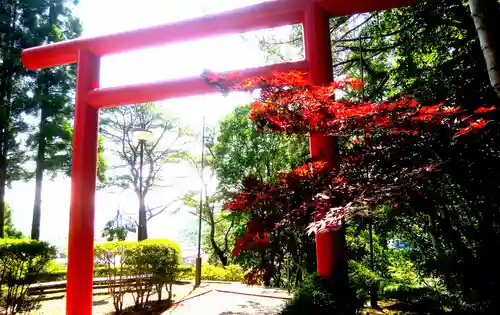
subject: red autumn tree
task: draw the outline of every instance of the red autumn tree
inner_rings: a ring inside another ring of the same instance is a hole
[[[216,86],[224,93],[235,91],[248,91],[260,93],[252,105],[250,117],[261,132],[277,132],[307,134],[319,132],[340,137],[340,165],[336,170],[322,161],[306,161],[303,166],[287,174],[281,174],[277,185],[259,181],[251,176],[242,181],[242,191],[226,203],[226,210],[249,213],[250,217],[245,234],[236,240],[234,256],[242,251],[263,248],[273,243],[273,237],[280,228],[300,222],[309,222],[309,232],[339,226],[345,220],[361,212],[373,211],[378,204],[391,203],[396,207],[424,197],[420,191],[430,177],[439,176],[440,160],[435,151],[445,142],[458,141],[458,137],[471,133],[486,126],[495,107],[480,108],[474,112],[466,112],[459,108],[441,104],[426,106],[407,98],[379,103],[336,100],[335,92],[340,89],[359,89],[363,83],[356,79],[347,78],[324,86],[309,85],[305,72],[274,73],[270,78],[259,77],[241,80],[236,72],[226,77],[204,72],[204,77],[208,83]]]

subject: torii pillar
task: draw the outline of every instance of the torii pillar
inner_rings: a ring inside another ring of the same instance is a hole
[[[317,4],[310,4],[305,12],[304,21],[304,41],[306,58],[309,62],[309,79],[313,85],[327,85],[333,81],[333,66],[328,13]],[[319,276],[326,277],[330,277],[337,280],[341,278],[347,279],[346,251],[345,242],[344,227],[333,230],[324,230],[316,232],[316,245],[317,271]],[[337,168],[339,165],[339,160],[338,151],[336,145],[336,137],[331,136],[319,133],[310,134],[310,156],[316,160],[323,160],[328,163],[328,167]]]
[[[98,110],[102,108],[162,100],[171,98],[218,92],[198,77],[106,88],[99,88],[99,63],[100,57],[139,49],[220,35],[239,33],[255,30],[303,23],[306,51],[306,60],[272,65],[239,71],[243,77],[264,76],[276,71],[309,71],[310,81],[315,84],[328,84],[332,79],[332,64],[328,21],[329,17],[393,8],[411,4],[417,0],[272,0],[244,8],[188,20],[110,35],[77,39],[27,49],[22,52],[22,62],[28,68],[34,70],[78,62],[74,129],[68,255],[66,314],[75,315],[92,315],[93,282],[94,202],[96,183],[97,162]],[[341,266],[345,262],[344,251],[345,236],[341,231],[325,231],[317,234],[317,258],[319,275],[334,278],[339,270],[343,272]],[[311,156],[323,158],[333,166],[338,164],[334,138],[319,134],[315,134],[310,137]]]

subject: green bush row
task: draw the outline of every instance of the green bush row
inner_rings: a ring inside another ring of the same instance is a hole
[[[55,257],[56,253],[56,248],[47,243],[34,240],[20,239],[0,239],[0,309],[5,314],[14,314],[28,312],[35,310],[40,306],[40,297],[33,297],[28,295],[28,289],[31,284],[37,281],[41,271],[45,270],[48,265]]]
[[[234,265],[230,265],[226,267],[209,265],[207,264],[202,266],[202,279],[212,281],[229,281],[240,282],[243,278],[244,273],[240,266]],[[42,282],[46,282],[66,280],[67,274],[66,268],[58,271],[46,271],[39,274],[37,281]],[[177,279],[182,280],[195,280],[195,266],[181,265],[178,268],[178,274]],[[106,277],[109,271],[109,268],[101,266],[94,266],[94,275],[96,278],[101,277]]]
[[[219,266],[209,265],[207,264],[202,266],[202,280],[215,281],[229,281],[238,282],[242,281],[244,273],[240,266],[234,265],[230,265],[225,267]],[[179,278],[183,280],[195,280],[195,267],[191,266],[182,266],[180,269],[180,273]]]

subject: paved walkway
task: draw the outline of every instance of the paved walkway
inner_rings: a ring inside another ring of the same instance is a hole
[[[237,283],[203,283],[200,287],[193,290],[192,285],[181,285],[175,286],[173,291],[175,295],[176,304],[161,314],[170,315],[194,315],[198,314],[209,315],[237,315],[276,314],[282,307],[290,296],[286,291],[261,287],[251,287]],[[65,298],[43,301],[41,309],[30,314],[34,315],[59,314],[65,314]],[[113,310],[112,301],[110,297],[106,295],[95,295],[93,298],[93,315],[111,314]],[[128,294],[125,298],[124,304],[127,306],[133,304],[132,296]]]
[[[162,313],[168,315],[191,315],[195,314],[212,315],[232,315],[277,314],[286,301],[282,299],[272,298],[230,293],[220,292],[215,290],[198,297],[185,301]]]

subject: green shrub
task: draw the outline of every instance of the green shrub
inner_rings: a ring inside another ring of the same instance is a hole
[[[372,288],[379,288],[383,280],[378,274],[374,272],[358,261],[349,260],[349,279],[353,288],[355,289],[356,295],[359,299],[360,303],[364,303],[370,295]]]
[[[113,299],[115,310],[120,313],[123,309],[123,298],[126,292],[134,291],[135,310],[143,308],[149,301],[150,296],[155,293],[159,294],[157,299],[162,300],[162,289],[166,288],[170,300],[172,296],[172,282],[175,281],[180,273],[181,251],[180,247],[177,243],[166,240],[146,240],[139,243],[121,241],[104,243],[95,246],[95,250],[96,268],[94,274],[104,274],[108,279],[108,290]],[[136,281],[127,280],[132,276]]]
[[[63,265],[59,263],[55,260],[50,260],[43,269],[42,273],[55,273],[66,272],[66,266]]]
[[[357,299],[354,290],[333,284],[321,277],[312,277],[303,281],[297,286],[292,299],[285,306],[280,315],[318,314],[352,315],[357,314],[362,306]]]
[[[138,243],[132,242],[119,241],[117,242],[109,242],[95,245],[94,249],[95,265],[99,273],[107,278],[108,282],[108,293],[113,299],[113,303],[114,307],[117,312],[123,312],[123,307],[124,295],[130,290],[131,284],[125,280],[134,274],[132,267],[133,257],[138,247]]]
[[[6,290],[2,289],[0,292],[0,309],[3,309],[6,314],[13,314],[31,311],[39,307],[39,301],[41,297],[33,298],[28,295],[28,289],[31,284],[37,281],[39,273],[46,268],[51,260],[55,258],[56,252],[56,248],[47,243],[34,240],[20,239],[0,239],[0,287],[6,287]]]
[[[179,271],[178,277],[179,279],[184,280],[194,280],[195,278],[195,267],[187,265],[182,265],[178,267],[178,273]]]
[[[225,281],[241,281],[243,277],[243,271],[239,266],[235,265],[230,265],[225,267],[209,265],[202,265],[202,280]]]
[[[39,273],[37,279],[35,279],[39,282],[46,282],[59,281],[66,280],[67,278],[67,269],[68,268],[64,267],[57,271],[58,270],[49,270],[51,269],[49,266],[48,271],[43,271]],[[108,268],[99,265],[95,265],[94,268],[94,277],[97,278],[104,278],[108,276]]]
[[[225,267],[206,264],[202,265],[202,280],[217,281],[229,281],[238,282],[242,281],[244,272],[240,266],[236,265],[229,265]],[[195,280],[195,266],[180,266],[179,279],[186,280]]]
[[[162,300],[162,290],[165,286],[168,294],[168,300],[172,299],[172,282],[177,279],[179,272],[179,267],[182,260],[182,257],[180,245],[174,242],[167,240],[145,240],[140,243],[138,255],[134,257],[138,260],[135,261],[137,270],[139,274],[146,274],[151,275],[151,282],[155,287],[158,296],[158,300]]]
[[[398,309],[405,311],[417,312],[419,314],[438,314],[445,313],[443,307],[449,307],[452,303],[451,299],[446,295],[432,287],[422,287],[416,288],[400,286],[386,291],[386,296],[391,299],[397,300],[399,304]]]

